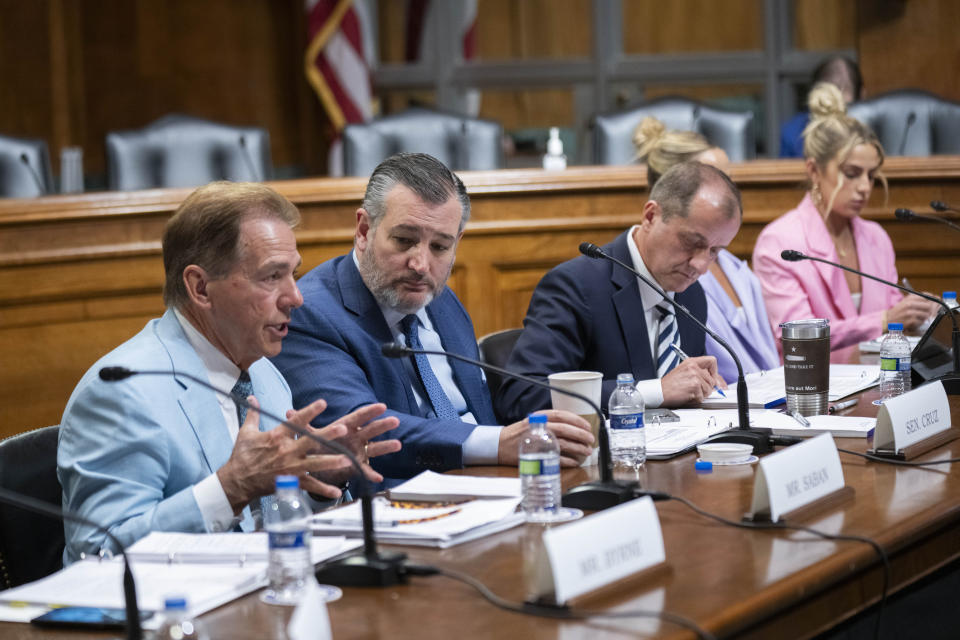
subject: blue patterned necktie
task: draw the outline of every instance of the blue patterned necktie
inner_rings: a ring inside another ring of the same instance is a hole
[[[655,306],[660,315],[659,332],[657,344],[657,374],[660,379],[671,371],[679,362],[679,355],[669,346],[678,342],[678,332],[675,313],[672,306],[664,301]]]
[[[235,397],[239,397],[245,399],[253,394],[253,387],[251,379],[247,371],[241,371],[239,378],[231,390],[231,394]],[[247,413],[247,407],[235,401],[239,427],[242,427]]]
[[[459,415],[445,393],[430,364],[427,356],[423,354],[414,354],[414,363],[425,391],[437,417],[441,419],[452,420],[459,420]],[[418,319],[413,313],[404,317],[401,322],[401,328],[404,334],[408,347],[419,350],[423,348],[418,335]]]

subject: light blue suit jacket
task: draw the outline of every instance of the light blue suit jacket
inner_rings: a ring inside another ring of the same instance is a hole
[[[67,404],[61,424],[58,454],[58,476],[63,489],[63,507],[107,527],[126,547],[152,531],[204,532],[205,526],[191,487],[221,467],[228,459],[234,446],[214,392],[176,374],[181,372],[207,379],[205,367],[186,337],[171,309],[160,318],[150,321],[141,332],[99,360],[82,378]],[[291,406],[290,390],[280,374],[267,359],[260,359],[249,368],[255,395],[264,409],[282,416]],[[65,563],[78,559],[81,552],[93,555],[101,548],[117,551],[104,535],[85,525],[65,522]],[[123,366],[133,369],[170,371],[171,376],[141,375],[117,382],[103,382],[97,374],[104,366]],[[262,416],[260,430],[272,429],[277,423]]]

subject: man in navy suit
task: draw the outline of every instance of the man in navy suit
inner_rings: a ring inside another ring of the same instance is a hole
[[[425,470],[441,471],[471,464],[517,464],[519,439],[526,429],[522,421],[504,427],[498,426],[486,384],[478,367],[440,356],[388,359],[381,354],[381,344],[398,341],[415,348],[441,349],[475,358],[479,357],[472,321],[459,300],[445,285],[454,263],[456,249],[470,212],[470,200],[460,179],[436,159],[424,154],[398,154],[382,162],[371,175],[362,206],[356,213],[357,225],[353,251],[316,267],[299,280],[305,304],[292,312],[290,331],[274,361],[290,385],[295,402],[322,395],[330,405],[315,425],[371,402],[384,402],[388,408],[386,415],[399,417],[400,426],[390,434],[403,444],[400,452],[377,458],[373,466],[389,479],[405,479]],[[565,411],[548,411],[548,426],[560,441],[562,465],[577,465],[589,454],[592,438],[587,421]]]
[[[618,373],[632,373],[647,407],[674,407],[699,402],[717,386],[725,387],[712,356],[704,356],[705,333],[688,319],[674,312],[664,298],[625,269],[609,261],[582,256],[561,264],[546,274],[534,291],[521,334],[506,368],[532,377],[573,370],[589,370],[603,372],[602,400],[604,405],[615,386]],[[703,322],[707,319],[704,290],[696,281],[738,232],[743,214],[739,191],[723,171],[695,161],[670,168],[656,183],[643,209],[641,221],[604,247],[604,251],[652,279]],[[512,378],[499,387],[496,407],[505,420],[549,401],[549,393]],[[688,358],[684,361],[672,344],[677,344]]]

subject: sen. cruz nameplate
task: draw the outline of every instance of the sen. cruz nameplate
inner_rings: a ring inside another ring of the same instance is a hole
[[[902,458],[914,457],[956,437],[955,432],[951,430],[951,419],[949,401],[942,383],[938,381],[924,385],[904,394],[884,401],[878,413],[872,453]]]
[[[553,599],[560,604],[638,572],[665,563],[665,553],[660,523],[653,501],[648,497],[642,497],[602,511],[576,522],[547,530],[543,535],[543,542],[553,579]]]
[[[757,468],[751,510],[746,519],[777,521],[787,515],[791,515],[820,501],[828,499],[845,490],[843,473],[838,453],[832,435],[825,433],[761,458]]]

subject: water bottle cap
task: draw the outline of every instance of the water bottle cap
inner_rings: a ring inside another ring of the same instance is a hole
[[[531,424],[547,424],[547,415],[540,413],[535,414],[530,414],[528,417],[528,422]]]
[[[888,323],[888,331],[902,331],[903,329],[903,324],[901,323]]]
[[[956,299],[957,297],[957,292],[953,291],[944,291],[942,295],[943,300],[944,299]]]
[[[275,486],[277,490],[282,489],[292,489],[299,488],[299,480],[297,476],[289,475],[277,475],[275,481]]]
[[[620,384],[624,383],[628,383],[632,384],[634,381],[633,375],[630,373],[620,373],[617,377],[617,383]]]
[[[181,596],[173,596],[165,598],[164,604],[165,610],[186,610],[187,606],[186,599]]]

